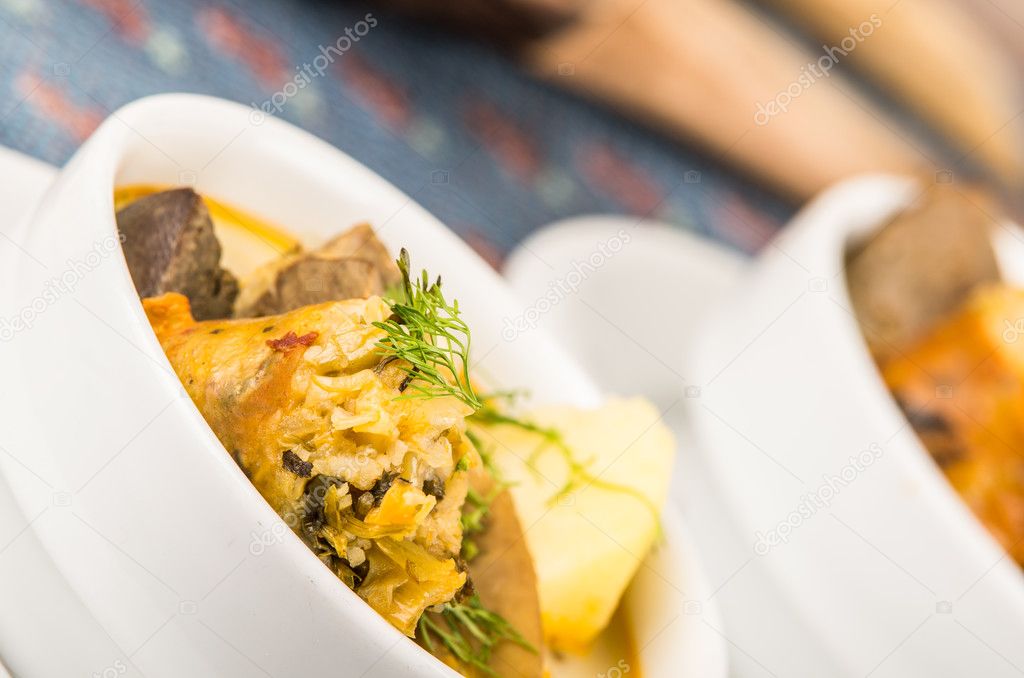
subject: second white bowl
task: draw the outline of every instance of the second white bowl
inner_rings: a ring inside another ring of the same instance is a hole
[[[765,251],[714,316],[703,326],[687,372],[701,388],[699,398],[687,400],[701,447],[740,524],[748,531],[751,557],[764,559],[794,604],[850,676],[909,676],[1019,675],[1024,664],[1024,582],[1015,563],[994,542],[956,494],[921,445],[885,387],[862,338],[846,289],[844,259],[848,243],[869,233],[920,193],[920,188],[907,179],[870,176],[841,184],[814,200]]]

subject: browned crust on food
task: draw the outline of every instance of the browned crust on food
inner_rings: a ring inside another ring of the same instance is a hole
[[[506,489],[496,496],[490,506],[486,529],[474,538],[480,552],[469,564],[469,576],[483,605],[503,616],[538,652],[534,652],[510,642],[504,642],[498,645],[492,655],[490,666],[501,676],[539,677],[544,675],[542,653],[543,641],[537,579],[532,558],[510,492]],[[473,486],[483,493],[489,492],[493,482],[481,473],[473,477]]]

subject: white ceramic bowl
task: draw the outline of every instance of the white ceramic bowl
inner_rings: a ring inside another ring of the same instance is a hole
[[[968,510],[924,450],[882,382],[852,314],[843,267],[847,244],[869,234],[921,191],[909,180],[880,176],[853,180],[831,189],[809,204],[752,266],[734,292],[702,328],[686,374],[701,386],[700,398],[687,400],[701,447],[738,521],[748,531],[751,557],[764,559],[791,599],[848,676],[998,676],[1024,673],[1024,584],[1021,573]]]
[[[462,242],[413,201],[343,153],[284,123],[259,116],[236,104],[192,95],[166,95],[138,101],[113,114],[62,169],[28,224],[22,251],[6,258],[19,290],[4,294],[6,303],[27,313],[33,324],[6,337],[0,360],[7,385],[0,404],[9,417],[10,455],[0,455],[0,470],[10,479],[28,468],[48,490],[41,493],[13,483],[19,505],[70,588],[123,653],[105,665],[81,669],[162,675],[381,675],[452,673],[389,626],[323,567],[277,517],[233,463],[183,391],[150,330],[117,244],[112,199],[114,186],[135,183],[194,183],[197,189],[279,223],[309,243],[317,243],[353,223],[369,220],[392,251],[404,245],[412,252],[414,265],[443,275],[474,328],[475,369],[492,383],[529,389],[537,401],[595,405],[601,398],[587,377],[541,332],[507,341],[501,337],[501,320],[519,309],[495,273]],[[652,625],[685,602],[649,581],[653,573],[667,583],[693,584],[686,573],[666,573],[644,567],[627,602],[653,614],[634,621],[634,631],[653,641],[641,653],[650,675],[687,663],[679,654],[692,624]],[[692,554],[680,550],[683,539],[672,517],[666,521],[668,563],[691,562]],[[697,663],[713,669],[699,675],[723,675],[724,667]]]

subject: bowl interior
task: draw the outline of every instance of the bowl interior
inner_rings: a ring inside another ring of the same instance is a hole
[[[19,438],[37,449],[39,465],[74,493],[74,514],[36,527],[63,574],[118,642],[132,648],[145,640],[149,656],[189,654],[177,664],[232,673],[241,657],[276,674],[336,670],[339,660],[378,676],[410,669],[447,671],[436,661],[403,639],[318,563],[273,513],[229,458],[180,388],[149,328],[121,256],[112,256],[88,273],[75,291],[75,302],[54,306],[22,342],[16,378],[31,384],[16,402]],[[501,334],[503,321],[522,310],[491,268],[416,203],[359,164],[315,138],[271,118],[256,125],[245,107],[203,97],[169,94],[128,105],[105,123],[64,169],[32,221],[31,247],[54,267],[116,233],[111,202],[114,186],[137,183],[184,184],[275,222],[313,245],[358,222],[370,221],[391,250],[407,247],[415,265],[443,276],[474,329],[474,370],[492,384],[528,389],[535,401],[596,405],[600,395],[575,363],[541,332],[507,341]],[[80,408],[85,429],[47,426],[41,407],[56,386],[33,376],[62,373],[61,394]],[[360,629],[345,642],[336,643],[337,628]],[[67,326],[82,327],[73,345],[63,341]],[[308,619],[285,630],[274,619]],[[125,510],[126,506],[159,506],[158,512]],[[197,567],[192,553],[204,553],[205,560]],[[19,491],[20,503],[38,501]],[[138,666],[158,666],[137,657]]]
[[[510,339],[501,333],[505,319],[522,313],[522,304],[505,291],[505,283],[466,245],[409,198],[360,165],[300,133],[283,145],[251,147],[241,142],[247,134],[259,135],[261,130],[245,118],[242,132],[205,125],[203,133],[164,139],[160,136],[145,141],[176,149],[175,155],[155,153],[141,145],[139,155],[128,152],[116,171],[114,185],[180,182],[184,176],[197,190],[273,222],[308,245],[316,245],[355,223],[369,222],[393,253],[403,246],[411,252],[414,266],[442,275],[450,294],[457,297],[473,330],[475,372],[500,389],[526,389],[534,403],[570,403],[582,406],[598,404],[601,396],[590,381],[544,332]],[[641,570],[630,603],[635,612],[642,605],[670,616],[685,604],[678,592],[697,583],[691,574],[669,572],[670,564],[696,558],[681,546],[682,532],[675,528],[666,534],[672,541],[658,561],[666,572],[652,577],[650,566]],[[687,639],[704,632],[703,628],[678,623],[664,633],[665,641]],[[686,662],[698,662],[713,675],[713,663],[707,650],[690,646]],[[650,664],[647,673],[654,675],[674,648],[664,644],[641,654],[659,651],[657,664]],[[655,630],[647,619],[630,620],[635,632],[643,637],[653,636]],[[267,168],[248,183],[237,181],[241,167]],[[233,143],[208,161],[209,149],[217,148],[226,134]],[[183,169],[202,163],[202,171]],[[292,127],[280,131],[291,136]],[[709,653],[718,661],[721,654]]]
[[[958,621],[1004,652],[1015,652],[1004,629],[1024,625],[1024,595],[1019,574],[952,489],[913,433],[882,381],[850,306],[843,270],[847,244],[869,233],[921,192],[911,180],[878,176],[852,180],[829,190],[806,207],[749,270],[737,290],[706,325],[689,364],[702,386],[701,398],[690,410],[709,465],[740,525],[747,531],[751,556],[768,571],[846,671],[876,675],[960,675],[970,663],[995,669],[999,661],[956,623],[925,623],[910,642],[900,643],[927,615],[953,607]],[[874,665],[889,652],[893,654],[882,667]]]
[[[132,123],[133,133],[112,179],[116,186],[137,183],[191,184],[201,193],[209,194],[282,226],[308,244],[317,244],[355,224],[368,221],[394,254],[403,246],[410,251],[414,270],[422,268],[442,277],[450,294],[456,296],[473,329],[475,371],[486,380],[525,388],[537,401],[597,405],[595,389],[583,372],[546,336],[507,339],[502,336],[503,321],[521,311],[521,304],[506,290],[498,274],[457,237],[409,197],[354,160],[312,136],[270,117],[255,124],[247,109],[234,104],[197,97],[182,97],[161,102],[162,109],[174,109],[175,125]]]

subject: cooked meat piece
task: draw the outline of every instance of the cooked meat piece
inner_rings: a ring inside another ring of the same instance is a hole
[[[244,285],[235,307],[236,317],[255,317],[283,313],[311,304],[381,295],[390,287],[398,284],[401,279],[398,269],[387,250],[367,224],[360,224],[336,237],[315,251],[292,255],[258,270]]]
[[[994,536],[1020,564],[1024,564],[1024,292],[1003,287],[991,287],[978,291],[960,311],[933,331],[926,338],[883,366],[884,377],[920,438],[959,494]]]
[[[847,279],[853,306],[873,354],[882,364],[895,356],[899,348],[919,339],[938,322],[957,310],[979,284],[997,282],[1000,277],[990,238],[993,221],[1000,213],[991,198],[979,191],[960,187],[936,186],[909,209],[900,213],[870,239],[851,250],[847,263]]]
[[[221,246],[214,233],[212,222],[202,198],[188,187],[155,193],[132,202],[116,213],[118,228],[124,239],[123,248],[130,273],[140,297],[149,297],[172,291],[183,294],[189,299],[194,317],[199,320],[230,317],[239,286],[232,274],[220,266]]]

